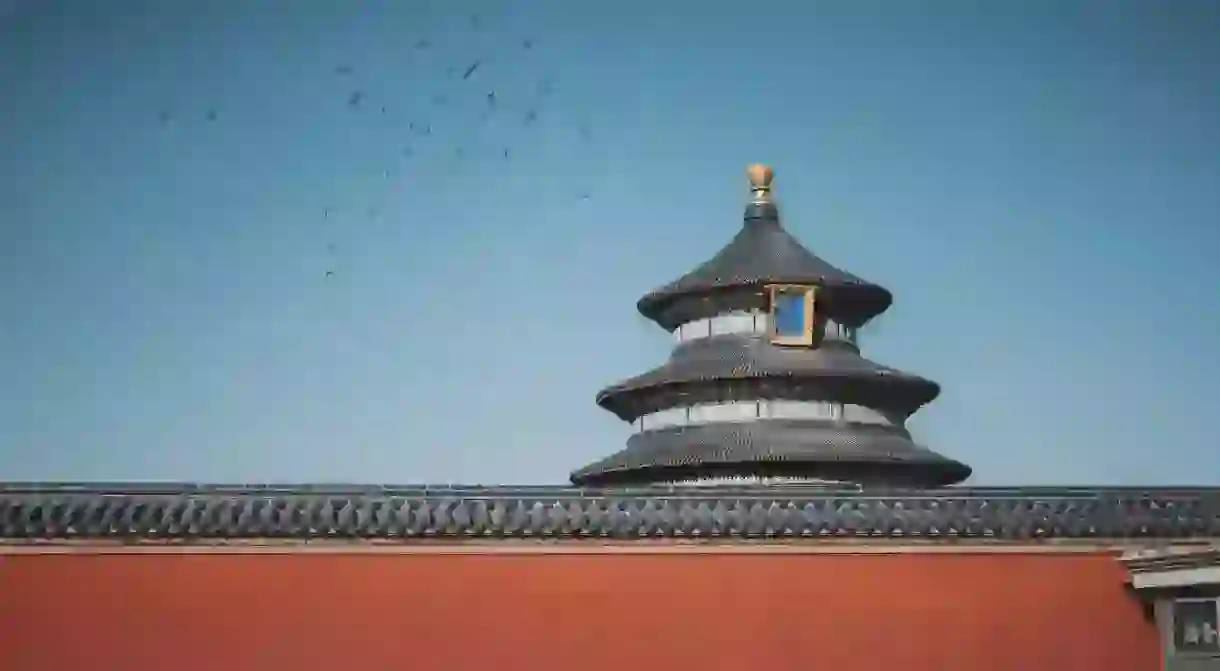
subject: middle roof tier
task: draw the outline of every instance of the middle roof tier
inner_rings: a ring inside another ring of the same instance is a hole
[[[860,405],[906,417],[937,397],[941,388],[933,381],[870,361],[851,346],[824,346],[812,349],[777,346],[762,334],[725,334],[690,341],[677,346],[665,364],[602,390],[597,396],[597,404],[629,423],[649,413],[674,407],[739,400],[777,399],[794,400],[817,400]]]

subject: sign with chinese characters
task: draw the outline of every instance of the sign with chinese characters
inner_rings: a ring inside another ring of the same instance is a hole
[[[1173,602],[1173,626],[1175,651],[1179,653],[1207,653],[1220,654],[1220,631],[1218,631],[1217,604],[1215,599],[1201,599],[1197,600],[1181,600]]]

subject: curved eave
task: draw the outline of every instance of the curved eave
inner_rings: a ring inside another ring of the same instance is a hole
[[[761,289],[767,285],[780,284],[810,285],[819,287],[818,304],[819,312],[853,328],[858,328],[885,311],[892,305],[893,295],[884,287],[861,280],[839,280],[819,275],[815,276],[781,276],[738,278],[732,277],[694,284],[683,284],[684,278],[647,294],[638,300],[636,306],[640,314],[667,330],[671,331],[685,322],[684,312],[671,310],[671,307],[685,301],[698,301],[707,296],[726,291]]]
[[[814,285],[822,288],[820,299],[823,310],[849,326],[858,326],[887,309],[893,300],[889,291],[835,266],[812,253],[781,225],[777,207],[772,203],[752,203],[746,207],[743,226],[715,255],[678,279],[647,294],[637,302],[637,308],[643,315],[670,330],[679,325],[681,319],[698,310],[672,309],[675,304],[696,301],[709,294],[776,283]]]
[[[596,397],[597,404],[627,421],[634,421],[641,413],[629,401],[638,395],[685,386],[707,391],[719,384],[759,382],[771,387],[777,382],[793,386],[828,385],[827,395],[816,400],[858,402],[845,398],[833,398],[839,392],[865,397],[859,403],[880,409],[911,413],[939,396],[940,386],[933,381],[878,364],[863,357],[853,348],[822,347],[812,348],[788,348],[771,344],[765,337],[725,335],[705,339],[679,347],[665,364],[602,390]],[[796,396],[810,401],[815,397]],[[698,398],[695,402],[714,400]]]
[[[731,477],[746,473],[753,476],[772,477],[816,478],[832,482],[846,483],[867,482],[899,482],[905,488],[924,489],[951,486],[963,481],[971,475],[972,469],[968,466],[952,460],[942,464],[911,464],[900,462],[857,461],[845,460],[834,462],[804,462],[797,460],[751,460],[738,462],[705,463],[686,465],[651,465],[632,468],[582,469],[571,474],[570,480],[575,486],[598,487],[645,486],[657,483],[692,481],[701,478]]]
[[[723,423],[647,431],[630,437],[627,448],[571,473],[571,482],[583,486],[619,486],[679,481],[704,477],[756,476],[761,477],[793,477],[877,485],[928,488],[952,485],[965,480],[971,473],[970,467],[912,442],[906,431],[817,420],[763,420],[745,423]]]
[[[737,375],[716,375],[676,378],[645,384],[634,385],[631,380],[599,392],[596,398],[597,405],[627,422],[634,422],[642,413],[636,412],[626,400],[637,395],[659,392],[667,388],[698,385],[712,386],[721,383],[757,381],[762,382],[786,380],[795,385],[810,384],[846,385],[854,383],[873,387],[878,395],[887,395],[891,399],[884,403],[875,402],[869,406],[884,410],[896,410],[907,416],[934,400],[941,391],[937,383],[921,378],[905,375],[897,376],[874,373],[863,375],[853,372],[824,371],[815,373],[799,374],[780,372],[765,372]],[[822,398],[829,401],[841,399]]]

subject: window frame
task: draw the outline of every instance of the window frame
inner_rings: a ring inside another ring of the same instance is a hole
[[[1171,655],[1194,658],[1215,658],[1220,657],[1220,651],[1181,649],[1178,644],[1179,620],[1178,603],[1209,603],[1213,611],[1218,630],[1220,627],[1220,600],[1214,597],[1178,597],[1169,599],[1169,621],[1168,641]],[[1220,642],[1216,645],[1220,649]]]
[[[770,340],[773,344],[787,346],[812,346],[814,342],[815,328],[817,321],[815,312],[817,287],[812,285],[788,284],[775,284],[767,286],[769,326],[768,333]],[[777,323],[775,318],[776,300],[778,294],[803,292],[804,323],[802,333],[798,335],[780,335],[777,329]]]

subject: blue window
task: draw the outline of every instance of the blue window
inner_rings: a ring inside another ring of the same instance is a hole
[[[814,287],[784,285],[771,287],[771,319],[772,341],[778,344],[795,345],[811,345],[813,341],[814,309]]]
[[[782,337],[799,337],[804,334],[805,324],[805,297],[804,292],[788,291],[778,291],[775,296],[775,304],[773,310],[776,335]]]

